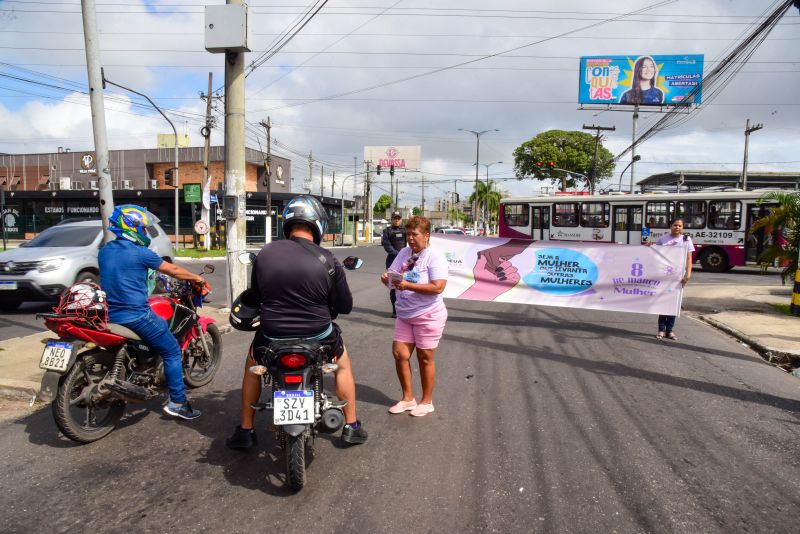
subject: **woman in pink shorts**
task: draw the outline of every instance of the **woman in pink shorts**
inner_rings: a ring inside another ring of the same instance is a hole
[[[408,245],[400,251],[387,272],[382,274],[381,281],[397,290],[395,334],[392,348],[398,377],[403,395],[402,399],[389,409],[390,413],[397,414],[409,411],[412,416],[422,417],[434,411],[432,396],[435,380],[435,352],[442,335],[447,318],[447,311],[441,295],[447,282],[448,265],[444,256],[429,247],[430,233],[430,223],[425,217],[413,216],[405,224]],[[410,358],[415,349],[419,363],[422,387],[422,396],[418,404],[413,392]]]

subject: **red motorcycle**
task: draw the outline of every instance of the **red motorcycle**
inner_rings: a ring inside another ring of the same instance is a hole
[[[145,345],[135,332],[121,325],[107,322],[107,307],[102,289],[89,283],[72,286],[64,294],[54,313],[39,314],[47,327],[58,335],[58,339],[47,339],[39,366],[45,370],[38,399],[51,403],[54,419],[63,434],[74,441],[88,443],[101,439],[114,430],[121,418],[128,402],[141,402],[151,399],[166,388],[162,358]],[[206,289],[187,282],[179,282],[165,295],[148,297],[148,304],[155,314],[167,321],[182,350],[185,385],[191,388],[207,385],[214,377],[221,363],[222,339],[214,319],[197,315],[197,309],[201,304]],[[213,272],[214,266],[206,265],[202,274]]]

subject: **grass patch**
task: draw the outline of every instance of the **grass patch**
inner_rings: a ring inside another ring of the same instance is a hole
[[[772,306],[779,312],[784,315],[791,316],[793,316],[790,305],[788,304],[781,304],[773,303]]]
[[[177,258],[195,258],[218,257],[226,257],[226,249],[214,249],[208,250],[201,248],[196,249],[181,249],[174,251]]]

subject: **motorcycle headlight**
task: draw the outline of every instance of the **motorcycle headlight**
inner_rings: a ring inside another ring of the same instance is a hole
[[[60,268],[64,262],[66,258],[61,257],[57,258],[51,258],[40,261],[37,268],[39,272],[46,272],[56,270]]]

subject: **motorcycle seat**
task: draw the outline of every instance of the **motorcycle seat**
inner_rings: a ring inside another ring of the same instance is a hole
[[[124,326],[119,324],[108,322],[107,327],[108,331],[114,334],[124,337],[128,339],[140,341],[142,339],[135,332]]]

